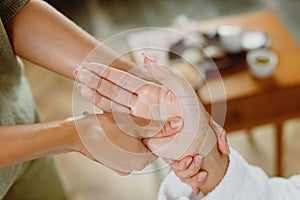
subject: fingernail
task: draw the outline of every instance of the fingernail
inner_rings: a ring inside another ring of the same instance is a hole
[[[222,153],[229,154],[230,153],[230,149],[228,144],[226,140],[225,142],[221,142],[222,147],[224,150],[222,151],[226,151]]]
[[[92,74],[91,76],[90,72],[87,72],[83,74],[81,72],[78,76],[78,79],[80,82],[87,83],[91,82],[93,79]]]
[[[198,154],[195,158],[195,159],[194,163],[195,161],[195,166],[198,167],[200,167],[202,163],[202,157],[199,155]]]
[[[81,69],[76,69],[73,71],[75,76],[77,76],[80,70]]]
[[[152,62],[156,63],[156,60],[151,56],[145,52],[142,52],[143,57],[144,55],[144,60],[145,58],[148,62]]]
[[[197,187],[194,192],[195,195],[199,195],[200,191],[200,189],[201,188]]]
[[[83,68],[87,68],[89,63],[87,62],[83,62],[82,65]]]
[[[227,151],[228,155],[230,152],[230,148],[228,144],[229,143],[226,143]]]
[[[83,86],[82,84],[78,84],[77,87],[78,90],[81,91]]]
[[[199,183],[201,183],[206,179],[207,175],[207,173],[205,172],[201,172],[198,176],[197,180],[198,180]]]
[[[175,119],[170,121],[170,126],[172,129],[179,130],[181,129],[183,123],[182,119]]]
[[[186,160],[185,165],[186,167],[190,165],[192,161],[192,158],[190,157]]]
[[[83,95],[85,97],[92,97],[93,93],[92,95],[92,92],[81,84],[79,84],[78,83],[77,88],[80,92],[82,96]]]

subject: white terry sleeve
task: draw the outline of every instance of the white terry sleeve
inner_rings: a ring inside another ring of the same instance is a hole
[[[229,157],[230,162],[226,173],[219,185],[212,191],[204,197],[202,195],[194,196],[190,187],[183,183],[176,177],[174,173],[170,173],[162,183],[159,193],[159,200],[200,200],[225,200],[223,199],[238,200],[242,199],[245,200],[300,200],[300,175],[293,176],[289,179],[279,178],[269,178],[262,169],[248,164],[241,155],[234,150],[232,148]]]

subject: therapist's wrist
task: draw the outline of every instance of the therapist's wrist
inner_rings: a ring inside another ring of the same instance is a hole
[[[224,177],[226,173],[229,163],[229,156],[224,154],[220,152],[217,145],[215,145],[211,152],[205,157],[204,158],[203,162],[202,167],[201,169],[207,171],[207,177],[206,181],[202,184],[200,190],[201,188],[202,193],[205,195],[213,190],[221,181]]]
[[[64,135],[64,142],[65,146],[64,147],[66,152],[75,151],[75,152],[79,152],[85,154],[85,149],[83,143],[82,143],[77,130],[76,127],[76,122],[75,118],[68,118],[68,119],[60,121],[61,133],[62,134]]]

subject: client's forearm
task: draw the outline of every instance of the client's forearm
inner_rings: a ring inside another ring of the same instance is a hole
[[[218,149],[217,145],[215,145],[212,151],[205,157],[203,161],[202,168],[203,170],[207,171],[208,175],[206,180],[201,187],[201,191],[205,194],[209,193],[211,191],[218,185],[225,175],[229,162],[229,160],[228,155],[222,154]]]

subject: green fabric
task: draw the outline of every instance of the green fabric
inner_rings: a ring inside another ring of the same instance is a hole
[[[25,163],[22,168],[21,174],[17,179],[4,198],[4,200],[63,200],[67,199],[64,190],[56,164],[54,161],[53,157],[48,157]]]
[[[10,125],[34,123],[39,121],[37,115],[30,88],[23,74],[23,69],[20,60],[17,59],[13,51],[4,26],[2,22],[6,22],[18,12],[27,1],[28,0],[0,0],[0,125]],[[61,200],[66,199],[62,183],[59,177],[58,171],[51,157],[37,160],[0,169],[0,200],[3,199],[43,199],[48,200],[52,199]]]
[[[4,23],[5,23],[19,11],[24,5],[28,0],[1,0],[0,5],[0,16],[3,22]]]
[[[10,44],[0,17],[0,125],[9,125],[29,123],[34,123],[34,106],[30,90],[26,81],[21,75],[22,73],[22,68],[18,64],[17,60],[13,52]],[[4,194],[6,193],[13,183],[17,176],[20,169],[21,165],[15,165],[0,170],[0,199],[2,199]],[[1,9],[1,18],[3,13]],[[3,5],[2,2],[0,4]]]

